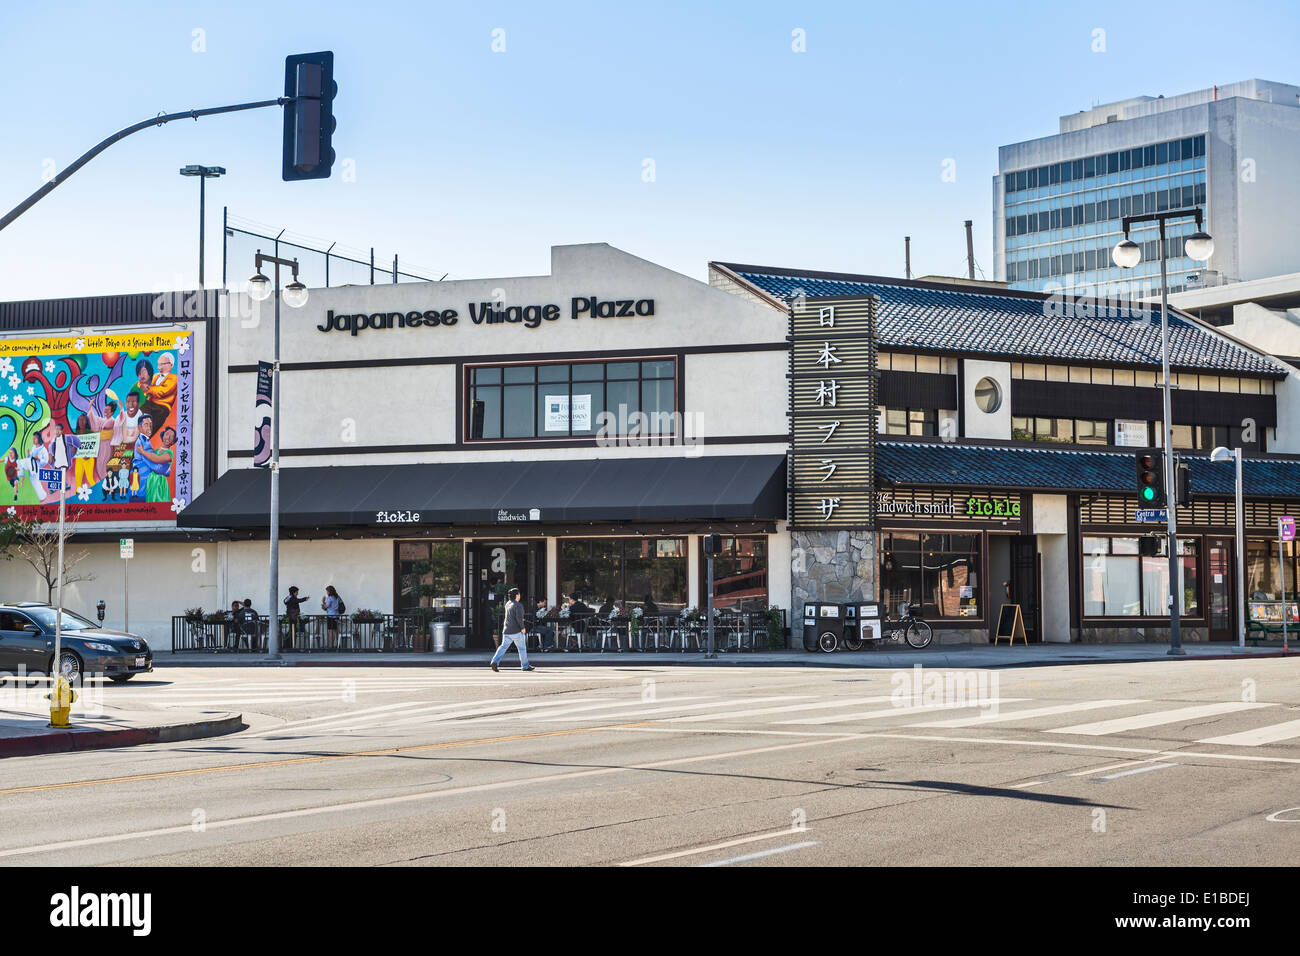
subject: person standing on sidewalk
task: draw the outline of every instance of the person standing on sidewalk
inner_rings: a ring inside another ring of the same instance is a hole
[[[524,625],[524,612],[518,588],[511,588],[508,593],[508,600],[503,619],[502,640],[491,660],[490,668],[497,673],[499,664],[512,643],[517,649],[521,663],[521,670],[530,671],[535,669],[529,664],[526,643],[526,633]]]
[[[301,618],[300,606],[308,600],[310,596],[298,597],[299,588],[295,587],[289,587],[289,594],[284,600],[288,625],[288,631],[287,650],[294,650]]]

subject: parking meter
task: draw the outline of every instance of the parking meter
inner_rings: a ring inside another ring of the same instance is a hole
[[[102,599],[98,601],[96,608],[98,620],[102,624],[105,618],[106,608],[106,602]]]

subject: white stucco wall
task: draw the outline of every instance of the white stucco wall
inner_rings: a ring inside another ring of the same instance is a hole
[[[963,359],[963,384],[964,394],[959,398],[963,403],[965,420],[964,437],[977,438],[1011,439],[1011,373],[1010,363],[970,359]],[[975,388],[983,377],[992,377],[1001,388],[1002,400],[996,411],[991,414],[981,411],[975,401]]]
[[[1042,622],[1044,642],[1069,643],[1071,639],[1069,619],[1069,539],[1067,534],[1041,534],[1036,535],[1041,558]]]
[[[788,319],[780,310],[727,293],[604,244],[553,247],[551,276],[313,289],[303,310],[282,308],[282,362],[381,362],[417,358],[459,358],[469,363],[542,360],[557,352],[579,358],[587,352],[617,350],[672,356],[677,349],[784,344]],[[380,454],[330,455],[329,465],[404,461],[401,445],[454,443],[458,383],[454,364],[282,371],[282,448],[356,448],[384,446]],[[784,351],[736,351],[711,354],[687,354],[678,371],[684,376],[685,412],[698,417],[708,438],[786,434],[786,356]],[[251,366],[272,356],[271,304],[239,300],[234,311],[249,310],[252,318],[225,325],[222,365]],[[337,315],[425,312],[456,310],[453,325],[320,332],[330,310]],[[228,373],[224,399],[231,447],[252,448],[255,372]],[[555,304],[560,316],[529,329],[524,323],[474,324],[468,305],[487,301],[504,307]],[[654,299],[654,314],[618,318],[570,317],[575,297],[605,300]],[[561,448],[467,450],[463,459],[458,452],[439,453],[438,461],[569,457]],[[659,452],[617,447],[601,450],[602,456]],[[728,445],[710,445],[704,454],[747,454]],[[285,467],[312,463],[303,456],[291,456]],[[227,466],[248,467],[250,459],[236,456]],[[785,452],[784,438],[771,444],[770,452]]]

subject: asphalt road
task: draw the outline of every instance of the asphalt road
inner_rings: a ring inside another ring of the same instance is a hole
[[[139,705],[241,711],[249,729],[215,740],[0,760],[0,865],[812,865],[1292,865],[1300,813],[1300,661],[1285,659],[1041,667],[993,671],[846,671],[842,669],[595,666],[548,669],[540,656],[539,671],[393,668],[162,669],[147,679],[105,689],[106,698]]]

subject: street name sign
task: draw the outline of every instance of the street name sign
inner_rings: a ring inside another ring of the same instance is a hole
[[[1137,509],[1135,515],[1136,522],[1145,522],[1150,523],[1167,521],[1167,509]]]

